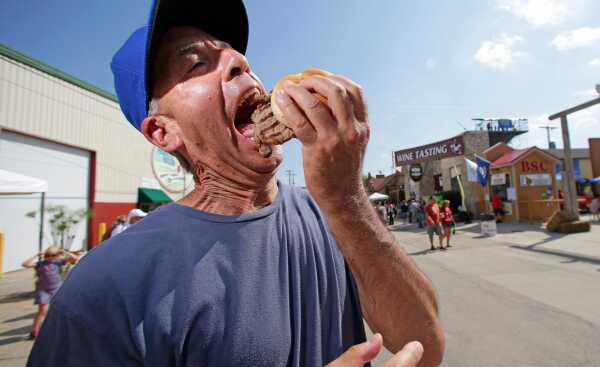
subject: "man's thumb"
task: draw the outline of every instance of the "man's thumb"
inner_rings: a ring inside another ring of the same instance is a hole
[[[367,341],[360,344],[357,344],[351,347],[339,357],[325,367],[361,367],[366,363],[375,358],[380,352],[383,342],[383,337],[379,333],[374,335]]]

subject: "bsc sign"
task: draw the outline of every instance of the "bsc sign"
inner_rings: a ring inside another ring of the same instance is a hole
[[[422,179],[423,173],[423,169],[421,165],[419,164],[414,164],[409,167],[409,175],[412,180],[416,182],[420,181]]]

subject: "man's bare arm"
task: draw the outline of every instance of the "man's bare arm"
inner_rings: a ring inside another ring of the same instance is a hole
[[[356,281],[364,317],[374,332],[380,332],[384,337],[386,347],[395,353],[411,340],[418,340],[423,344],[425,352],[421,366],[438,366],[441,362],[444,345],[444,338],[438,317],[437,297],[431,282],[417,267],[402,248],[395,241],[393,236],[378,219],[366,197],[360,199],[341,210],[325,213],[332,232],[354,275]]]
[[[307,188],[325,215],[335,238],[355,277],[365,318],[371,327],[382,334],[387,347],[396,353],[406,343],[416,339],[423,344],[424,354],[420,366],[437,366],[441,361],[444,349],[444,338],[437,312],[437,300],[432,284],[400,247],[378,218],[370,204],[362,183],[362,164],[369,135],[368,115],[361,88],[349,80],[337,75],[309,77],[298,84],[284,83],[284,92],[277,93],[278,103],[303,147],[303,162]],[[327,106],[314,96],[313,91],[327,98]]]

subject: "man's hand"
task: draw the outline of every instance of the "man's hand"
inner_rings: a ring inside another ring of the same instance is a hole
[[[364,100],[361,87],[346,78],[336,75],[312,76],[297,84],[288,81],[284,86],[284,92],[279,92],[277,96],[279,105],[289,122],[293,124],[292,128],[296,136],[302,142],[304,171],[307,188],[322,210],[339,210],[340,205],[348,203],[349,198],[362,199],[366,200],[366,194],[362,185],[362,163],[369,136],[369,130],[366,104]],[[313,91],[327,98],[327,105],[318,99],[313,93]]]
[[[325,367],[361,367],[366,363],[370,362],[377,356],[381,349],[383,341],[381,334],[375,334],[370,340],[354,346],[350,348],[343,354]],[[421,359],[423,354],[423,346],[418,342],[411,342],[404,346],[404,348],[390,359],[380,366],[382,367],[416,367]]]

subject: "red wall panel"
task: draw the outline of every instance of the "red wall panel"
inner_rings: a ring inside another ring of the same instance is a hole
[[[136,203],[119,203],[95,202],[92,209],[93,215],[91,222],[91,236],[90,247],[92,248],[99,244],[98,234],[99,224],[105,222],[108,230],[109,230],[112,223],[118,215],[127,215],[128,212],[136,207]]]

